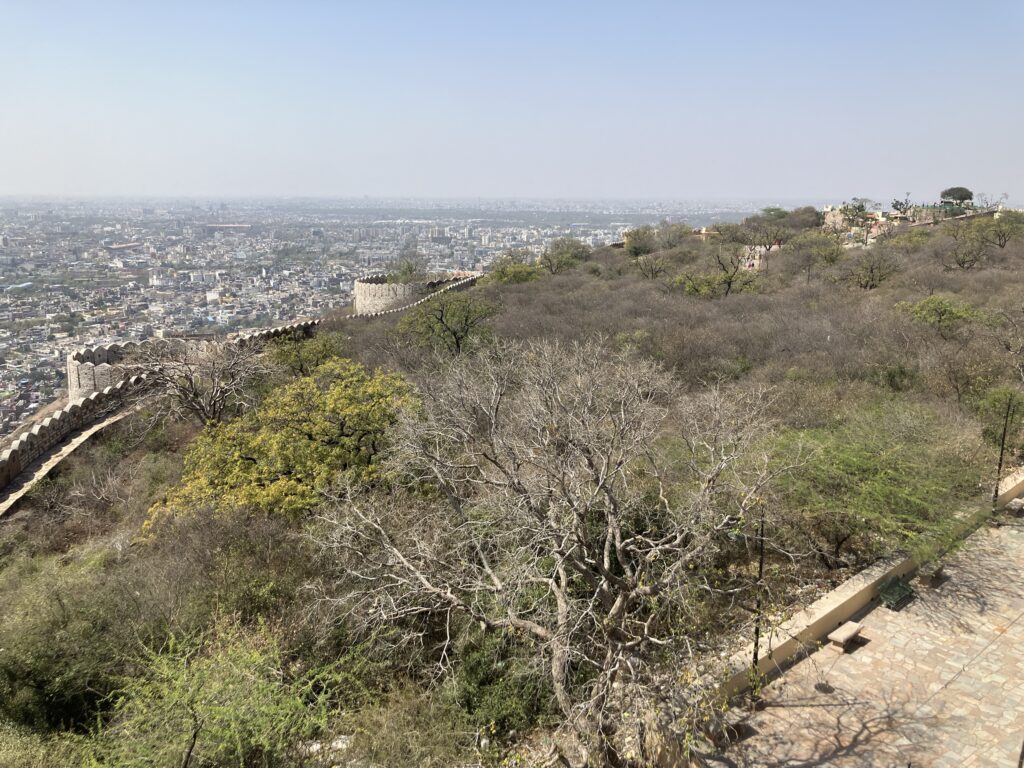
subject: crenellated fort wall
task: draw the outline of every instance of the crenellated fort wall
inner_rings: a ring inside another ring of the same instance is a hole
[[[428,280],[410,283],[388,283],[388,273],[378,273],[364,276],[355,281],[353,305],[357,316],[364,316],[395,309],[404,309],[415,305],[418,301],[431,296],[442,290],[450,289],[452,285],[473,277],[474,273],[460,273],[456,272],[433,275]]]
[[[356,314],[366,315],[387,310],[414,302],[424,294],[420,293],[426,288],[423,284],[411,283],[407,284],[387,282],[387,273],[363,276],[355,281],[353,289],[353,306]]]
[[[129,395],[140,394],[146,387],[146,374],[129,377],[121,364],[144,344],[166,342],[155,340],[151,342],[133,342],[85,347],[66,355],[69,404],[21,435],[0,456],[0,496],[17,477],[42,457],[77,432],[107,417],[130,401]],[[386,275],[370,275],[356,282],[355,313],[344,319],[373,318],[400,312],[423,303],[444,292],[468,288],[480,278],[480,273],[447,273],[437,280],[412,285],[386,284]],[[282,337],[306,337],[315,335],[321,319],[293,323],[270,329],[240,332],[231,339],[238,344],[260,343]],[[411,291],[393,293],[394,301],[414,300],[401,304],[388,306],[383,297],[390,295],[379,288],[410,288]],[[180,339],[184,343],[202,344],[201,340]],[[359,302],[361,281],[365,300]]]
[[[145,376],[135,376],[119,381],[83,398],[73,401],[21,435],[0,456],[0,493],[23,471],[30,467],[36,460],[76,432],[107,416],[122,406],[129,394],[137,392],[145,387]]]
[[[67,355],[66,364],[68,399],[74,401],[113,384],[125,377],[125,372],[118,364],[128,358],[141,347],[155,343],[166,343],[166,339],[141,342],[130,342],[81,348]],[[243,332],[233,338],[239,343],[261,342],[284,336],[311,336],[320,321],[314,320],[294,323],[276,328]],[[184,342],[201,344],[202,341],[180,340]]]

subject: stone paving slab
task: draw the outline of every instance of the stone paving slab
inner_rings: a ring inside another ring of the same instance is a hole
[[[764,689],[765,708],[746,719],[752,735],[737,744],[726,756],[736,766],[767,768],[833,766],[840,768],[890,768],[1001,767],[1016,768],[1024,743],[1024,526],[1019,521],[1002,527],[980,529],[946,564],[947,579],[935,589],[914,583],[919,596],[900,612],[878,606],[864,616],[863,641],[848,654],[826,646],[803,659]],[[826,682],[833,692],[823,693],[814,686]]]

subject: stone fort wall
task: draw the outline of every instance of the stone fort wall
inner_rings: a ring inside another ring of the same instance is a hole
[[[132,395],[140,394],[147,387],[146,374],[129,376],[119,364],[143,345],[156,342],[101,345],[79,349],[67,356],[69,404],[16,438],[0,456],[0,495],[26,469],[44,455],[81,429],[88,427],[123,407]],[[285,336],[311,336],[320,320],[294,323],[276,328],[247,332],[235,336],[233,342],[240,344],[258,343]],[[182,343],[191,343],[183,338]]]
[[[119,381],[83,398],[73,401],[21,435],[0,456],[0,494],[24,470],[30,467],[36,460],[79,430],[89,426],[120,408],[129,394],[137,392],[145,387],[145,376],[135,376]]]
[[[166,339],[141,342],[130,342],[81,348],[67,355],[66,362],[67,387],[69,403],[82,398],[93,392],[100,391],[124,378],[126,374],[119,364],[143,347],[155,343],[166,343]],[[235,336],[233,340],[239,343],[261,342],[284,336],[311,336],[320,321],[314,320],[295,323],[275,328],[245,332]],[[203,343],[182,338],[185,343]]]
[[[370,314],[387,310],[415,302],[421,296],[420,292],[424,287],[420,284],[387,283],[387,275],[382,273],[363,277],[355,281],[353,291],[353,306],[356,314]]]
[[[365,276],[357,280],[354,287],[354,307],[355,313],[344,318],[348,320],[359,318],[376,317],[403,312],[413,307],[421,305],[439,295],[447,292],[463,290],[475,284],[483,274],[478,272],[447,272],[443,277],[423,283],[405,284],[386,284],[386,273]],[[405,289],[396,292],[390,289]]]
[[[389,283],[387,273],[377,273],[358,278],[354,284],[354,298],[353,305],[356,314],[361,316],[399,308],[406,308],[450,285],[472,275],[472,273],[445,273],[432,276],[429,280],[410,283]]]
[[[0,495],[23,471],[75,433],[107,417],[130,402],[131,396],[142,393],[147,386],[146,375],[129,376],[120,364],[143,345],[164,342],[157,340],[151,342],[130,342],[82,348],[66,355],[69,404],[19,436],[0,456]],[[343,318],[349,320],[378,317],[397,313],[421,304],[444,292],[464,289],[476,283],[481,273],[449,273],[442,279],[419,284],[418,289],[429,293],[409,303],[382,309],[380,304],[356,305],[356,313]],[[280,337],[306,337],[314,335],[322,321],[318,319],[293,323],[275,328],[242,332],[231,338],[237,344],[261,343]],[[182,339],[183,343],[203,343],[199,341]],[[372,286],[379,286],[383,283],[367,283]]]

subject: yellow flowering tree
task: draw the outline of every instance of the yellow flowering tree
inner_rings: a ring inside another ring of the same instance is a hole
[[[351,360],[335,358],[319,366],[310,374],[273,390],[258,409],[231,422],[207,426],[189,449],[181,487],[161,506],[175,513],[209,506],[220,509],[247,508],[296,516],[319,501],[319,492],[343,473],[356,483],[372,479],[377,471],[376,461],[384,445],[385,431],[411,397],[411,390],[400,376],[372,371]]]

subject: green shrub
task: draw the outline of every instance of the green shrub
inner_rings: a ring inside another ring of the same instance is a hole
[[[474,631],[459,650],[459,660],[450,692],[455,702],[464,710],[477,728],[499,734],[506,734],[512,730],[521,731],[534,725],[544,716],[554,711],[554,700],[546,670],[536,668],[537,654],[527,655],[525,649],[517,648],[509,637],[496,632],[482,633]]]
[[[500,306],[496,303],[469,293],[458,292],[442,294],[408,311],[396,326],[396,331],[422,348],[452,355],[462,354],[486,342],[492,335],[491,321],[500,311]]]
[[[115,676],[122,671],[125,635],[121,632],[131,605],[124,603],[124,596],[103,589],[107,558],[104,554],[64,561],[53,557],[20,558],[0,573],[0,605],[4,605],[0,629],[0,716],[30,727],[78,728],[89,723],[106,695],[115,687]]]
[[[544,273],[543,269],[536,265],[527,263],[527,254],[515,252],[509,252],[496,260],[486,278],[485,282],[501,284],[517,284],[529,282],[539,279]]]
[[[370,370],[349,360],[334,358],[316,368],[311,376],[300,377],[274,389],[257,409],[231,422],[209,425],[191,444],[186,457],[182,484],[162,503],[153,508],[152,521],[176,515],[186,516],[211,507],[225,514],[237,509],[255,509],[275,514],[295,516],[314,508],[321,498],[320,493],[343,472],[354,481],[373,478],[378,456],[384,446],[384,431],[410,397],[409,387],[400,376]]]
[[[1022,440],[1022,429],[1024,429],[1024,397],[1017,386],[1004,385],[992,388],[972,404],[982,423],[982,434],[986,442],[994,448],[998,449],[1003,436],[1004,423],[1006,427],[1006,448],[1009,453],[1019,452],[1024,444]],[[1007,412],[1008,405],[1012,405],[1009,412]]]
[[[67,734],[56,736],[43,735],[35,732],[19,729],[0,720],[0,765],[4,768],[69,768],[81,766],[83,757],[81,753],[83,740]]]
[[[290,534],[284,521],[273,516],[239,514],[231,517],[200,515],[171,520],[155,529],[151,538],[124,551],[117,546],[78,548],[64,556],[22,554],[12,557],[0,573],[0,716],[33,727],[76,728],[89,727],[108,705],[107,697],[134,667],[142,645],[162,642],[169,632],[190,633],[206,628],[218,613],[235,613],[251,623],[263,616],[277,617],[288,611],[312,573],[304,538]]]
[[[390,768],[447,768],[471,763],[478,734],[473,724],[455,704],[411,688],[400,688],[378,704],[367,707],[343,717],[344,731],[352,735],[350,753],[355,765],[372,765]]]
[[[181,644],[170,642],[163,651],[147,653],[140,675],[127,678],[117,697],[111,722],[101,728],[94,742],[98,764],[123,768],[183,765],[183,755],[191,755],[192,766],[283,766],[300,764],[308,742],[325,733],[331,717],[332,669],[306,670],[288,661],[274,633],[263,625],[246,630],[228,618],[207,635]]]
[[[338,332],[323,332],[310,339],[283,338],[275,341],[268,347],[268,355],[273,363],[283,368],[294,376],[309,376],[316,368],[334,358],[342,357],[344,353],[344,335]]]
[[[875,404],[852,404],[839,426],[787,431],[782,436],[782,444],[805,453],[803,464],[780,480],[780,500],[792,524],[810,535],[827,563],[832,566],[844,564],[848,553],[857,558],[868,558],[912,545],[919,537],[941,535],[955,525],[956,502],[977,496],[988,453],[980,450],[978,438],[929,408],[895,399]]]
[[[981,317],[981,313],[971,304],[937,294],[933,294],[915,303],[903,302],[897,304],[896,308],[907,313],[915,322],[931,328],[943,338],[949,340],[957,338],[964,328]]]
[[[644,225],[627,231],[624,236],[624,247],[629,256],[636,258],[656,251],[659,247],[657,234],[657,230],[653,227],[649,225]]]

